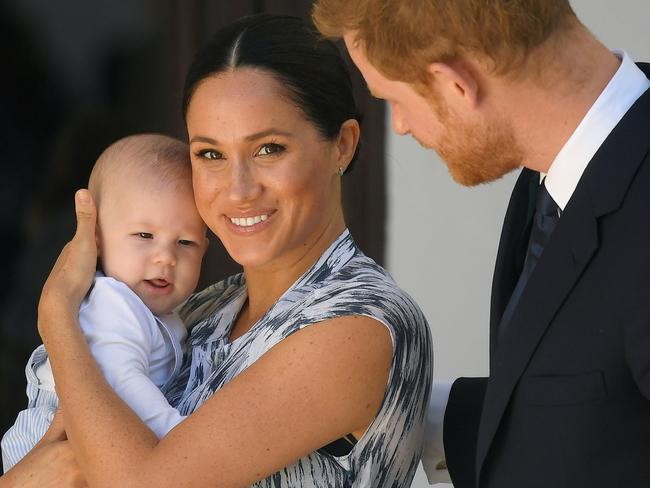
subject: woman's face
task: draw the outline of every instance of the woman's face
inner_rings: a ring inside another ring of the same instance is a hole
[[[318,130],[290,100],[276,79],[263,71],[244,68],[207,78],[200,82],[191,98],[186,117],[190,143],[194,192],[199,213],[209,227],[221,240],[232,258],[246,267],[278,269],[296,264],[324,238],[331,239],[343,230],[344,224],[340,203],[340,178],[337,173],[341,160],[340,142],[324,140]]]

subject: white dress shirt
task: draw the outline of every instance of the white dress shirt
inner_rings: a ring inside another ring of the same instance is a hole
[[[650,81],[624,51],[613,51],[621,61],[619,68],[603,91],[553,161],[545,178],[545,186],[562,211],[566,207],[587,166],[597,151],[623,117],[640,96],[650,87]],[[422,458],[423,467],[431,484],[450,481],[448,472],[440,468],[444,457],[444,449],[442,440],[444,415],[453,381],[434,381],[428,412],[424,451]]]

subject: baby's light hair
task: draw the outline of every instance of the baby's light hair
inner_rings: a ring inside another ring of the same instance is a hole
[[[163,185],[174,184],[182,182],[186,184],[191,178],[191,165],[188,146],[181,141],[165,135],[151,133],[131,135],[118,140],[105,149],[97,160],[90,175],[88,187],[97,205],[101,202],[103,193],[114,184],[118,184],[119,177],[127,173],[131,177],[146,176],[148,181],[155,181]]]

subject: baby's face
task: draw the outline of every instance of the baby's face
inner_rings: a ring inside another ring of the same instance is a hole
[[[200,272],[201,261],[207,245],[205,226],[196,209],[190,183],[179,185],[145,185],[137,178],[123,179],[113,188],[108,189],[100,202],[98,240],[100,256],[104,273],[125,283],[137,294],[151,311],[157,315],[168,313],[187,298],[196,288]]]

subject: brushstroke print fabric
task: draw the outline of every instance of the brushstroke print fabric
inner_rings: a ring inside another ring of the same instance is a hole
[[[346,230],[308,271],[290,287],[271,309],[245,334],[230,343],[229,338],[231,328],[247,297],[246,284],[242,273],[214,285],[190,298],[179,313],[192,330],[189,342],[189,355],[183,368],[167,394],[171,404],[177,407],[182,415],[189,415],[216,392],[257,360],[276,344],[299,330],[329,319],[345,316],[368,316],[385,325],[391,334],[393,349],[393,358],[385,398],[375,419],[366,432],[346,456],[334,456],[323,450],[313,452],[271,476],[254,484],[255,488],[334,488],[409,487],[420,458],[425,417],[432,380],[433,353],[429,329],[425,317],[412,299],[398,287],[386,271],[362,253]]]

